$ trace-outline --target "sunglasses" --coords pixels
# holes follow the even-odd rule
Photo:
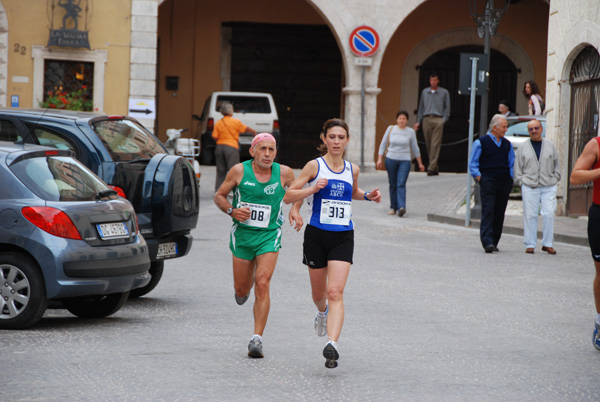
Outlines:
[[[539,130],[542,127],[537,126],[535,127],[530,127],[529,126],[528,131],[530,131],[530,132]]]

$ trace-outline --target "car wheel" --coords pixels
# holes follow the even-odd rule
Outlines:
[[[126,302],[129,296],[129,291],[121,293],[117,293],[106,295],[86,296],[67,299],[63,301],[64,307],[71,313],[82,318],[101,318],[109,316],[117,312]]]
[[[137,298],[145,295],[154,289],[158,284],[162,276],[164,268],[164,261],[152,261],[149,271],[151,275],[151,279],[149,283],[145,286],[140,288],[134,289],[130,291],[130,298]]]
[[[0,329],[23,329],[31,326],[41,319],[47,307],[48,303],[46,296],[45,284],[40,269],[32,259],[24,255],[12,252],[0,253]]]

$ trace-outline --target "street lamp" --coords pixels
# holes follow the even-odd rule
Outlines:
[[[470,14],[477,24],[477,30],[480,38],[484,38],[485,76],[485,88],[481,97],[480,123],[479,136],[481,138],[487,134],[487,115],[489,91],[490,46],[490,39],[496,32],[501,18],[507,11],[511,1],[516,2],[520,0],[500,0],[501,4],[503,3],[503,8],[495,8],[496,0],[480,0],[480,4],[485,2],[485,7],[483,12],[478,12],[477,0],[468,0],[469,4]],[[474,196],[475,200],[475,204],[468,216],[478,219],[481,217],[481,205],[479,183],[475,182]],[[470,198],[467,202],[467,209],[470,204]]]
[[[478,13],[477,0],[468,0],[470,10],[470,14],[477,24],[477,29],[479,37],[484,39],[484,53],[486,60],[486,70],[485,90],[482,95],[481,100],[480,127],[479,133],[481,138],[487,131],[487,116],[489,89],[490,44],[490,39],[496,32],[501,18],[507,11],[510,4],[511,0],[500,0],[499,2],[504,4],[502,8],[495,8],[496,0],[480,0],[480,4],[485,2],[485,7],[483,11]]]

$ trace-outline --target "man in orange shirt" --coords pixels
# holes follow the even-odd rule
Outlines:
[[[249,132],[256,136],[256,131],[245,125],[239,120],[232,117],[234,112],[232,103],[222,103],[220,112],[224,117],[220,120],[216,122],[211,136],[216,140],[215,158],[216,162],[216,176],[215,193],[223,182],[229,170],[235,165],[240,162],[239,155],[239,146],[238,142],[240,133]]]

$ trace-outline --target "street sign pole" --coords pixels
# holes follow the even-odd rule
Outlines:
[[[377,51],[379,44],[379,35],[373,28],[364,25],[356,28],[351,32],[349,39],[350,50],[357,56],[354,61],[355,66],[361,67],[361,120],[360,124],[361,138],[360,161],[360,168],[363,172],[365,168],[365,98],[366,94],[365,85],[365,79],[366,67],[372,65],[372,60],[370,57]]]
[[[366,68],[363,64],[361,67],[361,161],[360,168],[363,173],[365,169],[364,162],[365,135],[365,129],[364,131],[365,122],[364,124],[365,119],[364,115],[365,111],[365,72]]]
[[[472,63],[471,74],[470,99],[469,135],[467,161],[467,189],[466,202],[465,225],[466,227],[470,227],[471,211],[472,179],[469,170],[469,160],[471,155],[474,132],[475,107],[477,87],[476,86],[477,66],[478,58],[476,57],[470,58]]]

